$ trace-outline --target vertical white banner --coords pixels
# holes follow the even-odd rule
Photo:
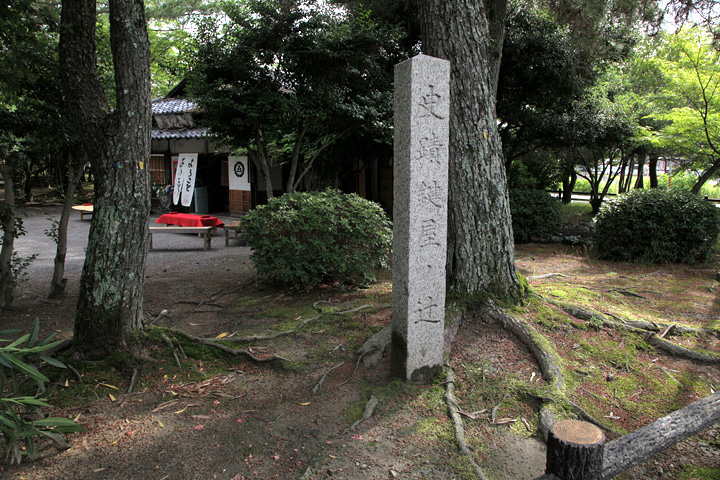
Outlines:
[[[176,205],[179,203],[183,183],[184,175],[184,169],[185,159],[182,155],[178,159],[173,161],[175,169],[174,171],[173,188],[173,204]]]
[[[191,205],[194,189],[197,166],[198,153],[193,153],[191,154],[180,154],[179,158],[180,162],[178,166],[178,172],[176,176],[176,184],[180,183],[181,195],[181,204],[186,207]]]
[[[230,156],[228,159],[228,165],[229,189],[237,191],[251,191],[251,186],[249,178],[248,159],[246,156]]]

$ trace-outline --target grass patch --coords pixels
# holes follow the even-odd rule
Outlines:
[[[568,204],[562,204],[561,211],[563,224],[570,224],[588,222],[592,220],[592,208],[589,202],[573,202]]]
[[[720,468],[702,467],[691,465],[685,465],[681,467],[678,478],[680,480],[720,480]]]

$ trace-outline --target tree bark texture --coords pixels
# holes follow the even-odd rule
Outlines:
[[[145,263],[149,243],[148,224],[150,205],[150,183],[146,168],[149,157],[151,125],[149,48],[143,0],[110,0],[110,25],[117,97],[115,111],[102,117],[97,112],[102,99],[92,96],[90,104],[83,105],[84,98],[74,98],[82,107],[91,109],[96,121],[86,118],[95,128],[101,128],[101,142],[97,145],[98,155],[90,157],[95,175],[95,201],[85,262],[81,278],[75,326],[75,340],[80,350],[108,351],[119,347],[126,331],[142,328],[142,303]],[[91,28],[94,33],[95,3],[90,0],[65,0],[63,7],[64,35],[70,35],[68,42],[80,51],[66,50],[66,55],[84,71],[76,75],[66,71],[72,83],[81,78],[100,84],[88,60],[95,45],[91,34],[83,29]],[[66,4],[77,8],[66,18],[65,13]]]
[[[507,0],[486,0],[484,6],[482,1],[460,0],[451,2],[439,0],[417,0],[418,12],[422,33],[423,52],[429,55],[449,60],[451,64],[451,101],[449,163],[448,257],[447,262],[448,284],[456,291],[469,294],[488,293],[505,298],[519,298],[521,292],[515,269],[513,237],[505,171],[495,109],[495,75],[493,59],[499,61],[497,45],[492,45],[486,5],[493,4],[492,12],[502,11]]]
[[[563,420],[555,424],[551,429],[548,437],[547,450],[546,473],[555,475],[565,480],[601,480],[605,439],[604,435],[600,429],[592,424],[576,420]]]
[[[652,423],[608,443],[605,448],[602,478],[609,479],[646,460],[651,456],[673,446],[678,443],[701,432],[705,429],[720,421],[720,391],[713,394],[659,419]]]
[[[63,0],[61,16],[61,32],[59,44],[59,54],[61,78],[64,96],[64,107],[68,118],[77,137],[70,139],[76,149],[83,150],[91,161],[102,154],[104,142],[104,130],[108,121],[109,107],[97,71],[97,60],[95,36],[96,22],[96,2],[92,0]]]
[[[4,180],[5,199],[2,207],[5,211],[0,217],[2,221],[3,236],[2,237],[2,247],[0,250],[0,308],[9,307],[11,306],[13,299],[15,280],[12,270],[12,257],[16,232],[15,227],[15,203],[14,186],[11,167],[4,162],[0,164],[0,171]]]

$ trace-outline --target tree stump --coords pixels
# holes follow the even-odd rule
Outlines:
[[[546,474],[553,474],[564,480],[602,480],[602,470],[605,439],[604,433],[597,427],[589,423],[576,420],[563,420],[555,424],[549,432],[547,446]]]

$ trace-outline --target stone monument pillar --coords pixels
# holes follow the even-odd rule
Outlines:
[[[393,265],[393,293],[391,375],[413,382],[424,382],[438,374],[443,364],[446,277],[448,168],[448,152],[450,97],[449,92],[450,62],[425,55],[419,55],[395,66],[394,134]]]

